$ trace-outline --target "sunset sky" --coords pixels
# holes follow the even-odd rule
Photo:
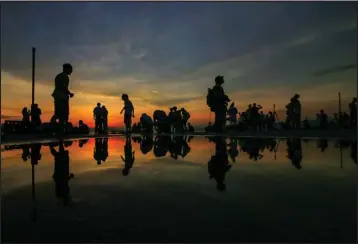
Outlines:
[[[191,121],[195,125],[206,124],[209,120],[209,110],[206,104],[206,89],[213,86],[215,76],[219,74],[225,77],[224,89],[242,112],[252,101],[263,105],[265,111],[271,110],[275,103],[281,119],[283,108],[295,92],[300,93],[303,106],[303,115],[312,116],[321,108],[329,112],[336,112],[338,108],[338,92],[342,92],[343,110],[347,110],[347,104],[357,93],[357,24],[354,3],[284,2],[222,2],[53,2],[2,3],[1,28],[2,37],[1,62],[1,119],[20,119],[22,106],[29,107],[31,102],[31,48],[36,46],[36,100],[43,112],[43,121],[48,121],[53,113],[53,100],[51,96],[54,86],[54,78],[62,69],[62,64],[68,62],[74,66],[70,87],[76,96],[71,100],[70,120],[76,124],[80,118],[93,127],[92,111],[97,102],[105,104],[109,111],[109,123],[111,127],[123,126],[123,118],[119,113],[123,106],[120,95],[127,92],[135,107],[136,121],[144,111],[151,116],[155,109],[169,110],[172,106],[185,107],[192,115]]]

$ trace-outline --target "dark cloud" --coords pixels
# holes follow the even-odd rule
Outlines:
[[[337,73],[344,72],[348,70],[355,69],[357,69],[357,64],[350,64],[346,65],[338,66],[327,69],[321,70],[314,73],[312,75],[316,77],[327,75],[333,73]]]

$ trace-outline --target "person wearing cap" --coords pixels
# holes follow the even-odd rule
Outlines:
[[[213,100],[214,108],[213,108],[215,115],[214,128],[215,132],[223,132],[226,121],[227,106],[230,101],[230,100],[227,95],[226,95],[222,86],[224,83],[224,77],[219,75],[215,78],[215,85],[212,89],[213,95]]]
[[[65,126],[67,123],[69,119],[69,98],[73,98],[74,94],[68,90],[70,80],[69,79],[69,75],[71,75],[73,71],[73,68],[71,64],[67,63],[63,65],[63,71],[55,77],[55,88],[53,94],[52,92],[52,96],[54,99],[54,115],[51,120],[54,122],[58,119],[61,126],[61,132],[65,132]]]

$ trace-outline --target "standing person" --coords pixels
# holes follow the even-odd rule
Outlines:
[[[182,120],[183,128],[184,132],[188,131],[187,125],[188,123],[189,118],[190,120],[190,113],[186,110],[184,109],[186,108],[182,108],[181,110],[182,116]]]
[[[53,93],[51,94],[54,99],[54,115],[50,121],[55,122],[58,118],[61,130],[61,133],[64,133],[69,119],[69,98],[73,98],[74,94],[68,90],[70,80],[69,79],[69,75],[71,75],[73,71],[73,68],[71,64],[67,63],[63,65],[63,71],[55,77],[55,88]]]
[[[41,125],[42,124],[41,117],[42,112],[38,105],[39,104],[33,104],[32,109],[31,107],[31,111],[32,125],[35,130],[39,129],[39,128]]]
[[[95,123],[95,133],[97,134],[102,132],[102,123],[103,111],[101,107],[101,103],[97,103],[97,105],[94,109],[93,112]]]
[[[237,124],[237,117],[238,111],[236,107],[235,106],[234,102],[232,102],[228,111],[229,116],[230,124],[235,125]]]
[[[356,127],[357,123],[357,98],[355,97],[349,105],[350,117],[350,126],[355,127]]]
[[[107,133],[108,131],[108,111],[104,105],[102,107],[103,116],[102,120],[102,124],[103,132]]]
[[[292,97],[290,100],[290,103],[286,105],[286,125],[291,129],[293,128],[294,124],[294,119],[293,106],[294,100]]]
[[[224,131],[224,128],[226,120],[227,104],[230,100],[227,95],[226,95],[222,86],[224,83],[224,77],[219,75],[215,78],[215,85],[212,89],[208,88],[207,100],[207,104],[209,107],[211,111],[215,113],[214,130],[216,132],[220,133]]]
[[[22,120],[24,127],[25,132],[29,132],[31,123],[30,122],[30,113],[27,108],[28,107],[24,107],[22,110],[22,116],[23,116]]]
[[[300,129],[301,127],[301,110],[302,110],[300,101],[299,100],[300,96],[299,94],[295,94],[293,98],[293,102],[292,106],[293,110],[293,121],[294,129]]]
[[[127,94],[123,94],[122,97],[123,102],[124,100],[124,106],[120,113],[121,115],[125,110],[124,118],[124,122],[126,129],[126,133],[130,133],[131,132],[131,128],[132,116],[134,119],[134,108],[132,103],[129,99],[128,95]]]

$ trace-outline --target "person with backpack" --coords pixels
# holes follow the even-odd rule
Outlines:
[[[225,127],[227,108],[228,102],[230,102],[230,100],[227,95],[226,95],[222,86],[224,83],[224,77],[219,75],[215,77],[215,85],[212,89],[208,88],[207,100],[207,104],[212,112],[214,112],[215,116],[214,124],[213,127],[214,131],[220,133],[224,131],[224,125]]]

